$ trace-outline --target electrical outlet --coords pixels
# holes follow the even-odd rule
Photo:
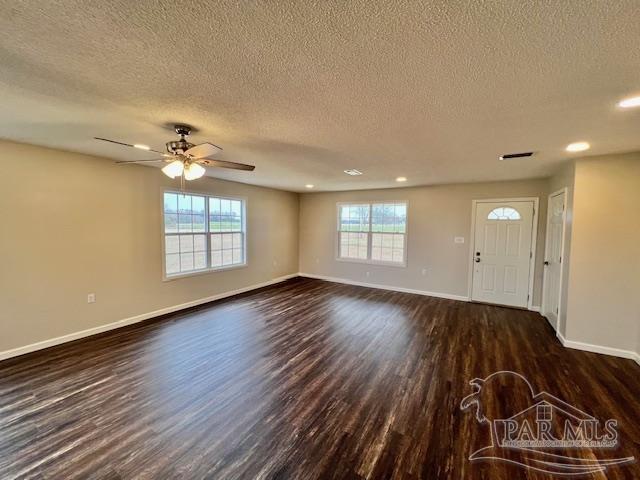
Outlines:
[[[425,268],[423,268],[421,272],[423,276],[426,276],[427,274],[427,269]]]
[[[95,293],[89,293],[87,296],[87,303],[95,303],[96,301],[96,297]]]
[[[276,267],[277,267],[278,263],[277,260],[274,259],[273,262],[273,266]]]
[[[368,270],[366,273],[367,278],[368,277],[370,276],[370,272]]]
[[[319,264],[320,262],[319,258],[316,258],[315,261],[316,264]]]

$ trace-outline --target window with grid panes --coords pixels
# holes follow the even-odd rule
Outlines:
[[[407,204],[403,202],[382,203],[338,204],[338,259],[375,263],[402,265],[406,265],[406,236]]]
[[[167,277],[177,276],[204,271],[221,269],[245,264],[245,205],[242,199],[216,197],[204,195],[173,192],[164,192],[164,211],[165,273]]]
[[[245,236],[244,232],[243,205],[241,200],[213,197],[209,197],[209,220],[211,263],[212,267],[215,268],[244,264],[244,248]]]

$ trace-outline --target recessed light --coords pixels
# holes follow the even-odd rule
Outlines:
[[[133,144],[134,148],[135,148],[148,151],[152,149],[148,146],[143,144]]]
[[[618,103],[618,106],[622,108],[629,108],[640,107],[640,96],[638,96],[629,98],[623,100]]]
[[[361,171],[354,169],[348,169],[343,171],[345,173],[352,176],[362,175],[363,174]]]
[[[407,178],[405,177],[397,177],[396,180],[396,182],[406,182],[407,180]]]
[[[566,151],[571,152],[579,152],[587,150],[590,148],[590,144],[587,142],[576,142],[570,144],[566,147]]]
[[[305,188],[310,189],[314,188],[314,185],[312,184],[307,184],[306,183]]]
[[[519,158],[531,157],[533,154],[533,152],[523,152],[519,153],[514,153],[501,155],[498,160],[503,160]]]

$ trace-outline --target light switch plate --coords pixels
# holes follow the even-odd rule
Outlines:
[[[463,238],[465,237],[454,237],[454,243],[460,244],[464,244],[465,239]]]

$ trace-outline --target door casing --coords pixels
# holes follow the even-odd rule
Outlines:
[[[472,301],[474,249],[475,245],[476,211],[478,203],[513,202],[532,201],[534,205],[532,233],[531,248],[532,255],[530,259],[529,277],[528,294],[527,309],[539,312],[540,306],[533,307],[533,290],[535,274],[535,269],[537,242],[539,203],[539,197],[515,197],[513,198],[505,198],[483,199],[472,200],[471,231],[468,264],[469,268],[468,277],[468,301]]]
[[[557,332],[563,307],[562,300],[564,268],[565,263],[564,252],[566,237],[566,219],[567,212],[566,207],[568,196],[568,187],[563,188],[548,195],[547,220],[547,228],[545,246],[545,261],[549,256],[549,244],[548,237],[550,233],[549,228],[551,205],[551,201],[554,196],[562,194],[564,201],[564,207],[562,219],[562,229],[561,244],[562,260],[560,263],[560,275],[558,289],[558,310],[556,314],[556,326],[547,318],[554,329]],[[546,289],[548,270],[544,268],[541,309],[542,314],[548,311],[546,304]]]

